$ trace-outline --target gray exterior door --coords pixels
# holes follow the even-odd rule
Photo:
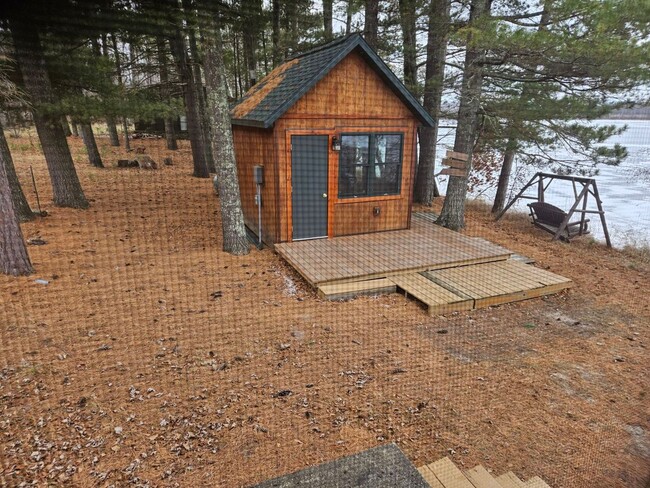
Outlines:
[[[291,174],[292,186],[292,239],[295,240],[327,237],[328,199],[327,201],[329,139],[327,135],[311,135],[307,136],[291,136],[292,152]]]

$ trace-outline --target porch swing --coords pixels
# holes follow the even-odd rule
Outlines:
[[[538,172],[529,181],[496,217],[497,222],[517,200],[524,199],[535,200],[528,204],[533,225],[553,235],[552,241],[559,239],[569,243],[571,238],[584,235],[589,233],[587,214],[599,214],[607,246],[612,247],[596,182],[593,178],[565,175],[560,175]],[[546,202],[545,193],[550,184],[557,180],[571,182],[575,199],[568,212]],[[597,209],[588,209],[589,194],[595,199]],[[536,187],[537,195],[527,195],[526,190]],[[574,220],[575,213],[580,216]]]

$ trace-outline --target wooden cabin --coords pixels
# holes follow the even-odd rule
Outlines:
[[[359,34],[353,34],[294,57],[275,69],[250,90],[232,110],[233,132],[243,210],[247,227],[259,237],[256,173],[261,182],[261,234],[267,244],[409,228],[415,172],[417,127],[421,125],[432,126],[433,119],[363,39]]]

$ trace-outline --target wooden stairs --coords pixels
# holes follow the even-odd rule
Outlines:
[[[319,295],[326,299],[332,300],[349,298],[364,294],[390,293],[400,291],[420,301],[427,307],[429,314],[441,314],[476,309],[553,294],[572,286],[571,280],[534,266],[526,264],[517,258],[499,261],[418,272],[407,272],[382,278],[345,283],[319,286]]]
[[[496,477],[492,476],[481,464],[471,469],[461,471],[449,458],[445,457],[433,463],[418,468],[418,470],[427,483],[433,488],[552,488],[540,478],[536,476],[524,482],[511,471]]]

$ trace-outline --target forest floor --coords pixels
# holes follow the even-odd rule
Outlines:
[[[22,225],[25,237],[46,242],[28,247],[37,274],[27,277],[0,277],[0,485],[117,486],[244,486],[392,441],[418,466],[449,455],[461,468],[482,464],[497,474],[510,470],[524,478],[539,475],[554,487],[644,487],[650,473],[650,424],[649,399],[650,265],[647,254],[608,249],[589,240],[557,243],[516,214],[495,224],[481,205],[469,205],[467,233],[485,238],[536,260],[536,265],[573,279],[576,287],[558,295],[469,312],[429,317],[418,303],[396,294],[341,302],[323,302],[274,251],[252,249],[249,255],[237,258],[221,252],[219,207],[210,181],[192,178],[188,143],[172,155],[160,140],[133,141],[159,162],[170,154],[175,164],[152,171],[115,168],[121,150],[99,139],[106,169],[89,167],[79,139],[70,138],[74,159],[91,208],[84,211],[52,207],[45,162],[33,138],[9,138],[20,179],[32,205],[36,205],[28,167],[33,166],[42,206],[50,215]]]

